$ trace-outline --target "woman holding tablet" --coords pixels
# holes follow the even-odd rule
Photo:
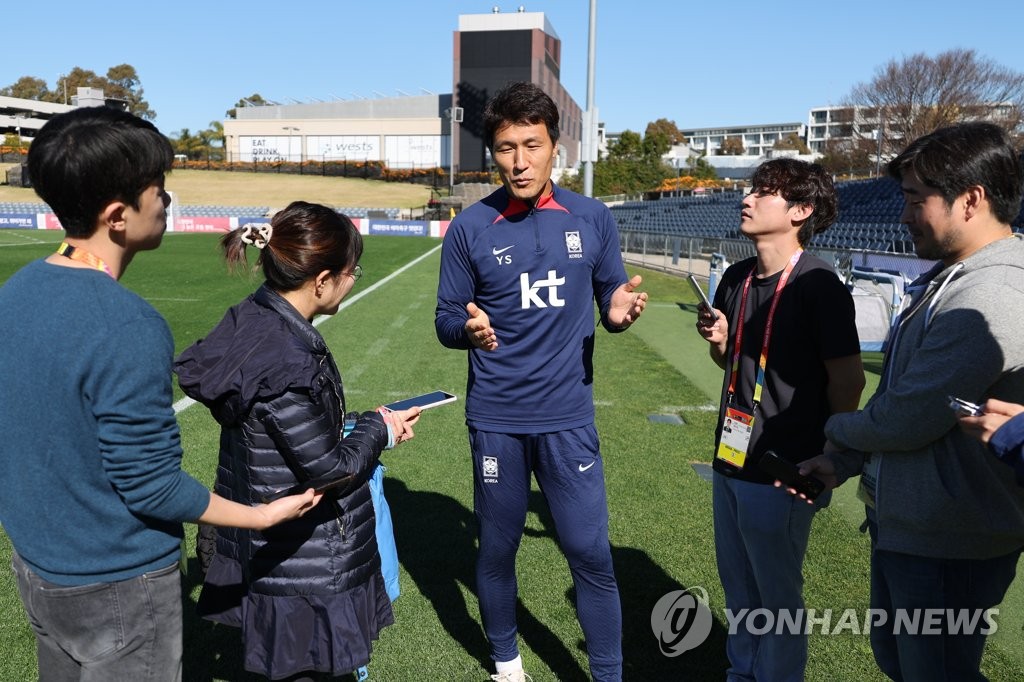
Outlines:
[[[221,530],[197,608],[203,617],[242,628],[245,669],[275,679],[325,672],[337,676],[366,665],[379,630],[394,622],[375,537],[375,517],[368,481],[383,451],[411,438],[420,408],[347,414],[341,378],[329,349],[311,322],[316,315],[334,314],[361,274],[362,239],[350,220],[325,206],[295,201],[266,223],[250,224],[225,235],[221,243],[228,265],[245,264],[245,246],[254,246],[266,281],[257,291],[229,310],[209,335],[184,351],[174,365],[183,391],[209,408],[222,429],[216,491],[225,497],[248,504],[272,497],[284,489],[305,485],[327,491],[321,504],[304,517],[267,531]]]

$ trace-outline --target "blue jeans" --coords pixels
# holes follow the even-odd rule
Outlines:
[[[882,626],[873,626],[870,632],[873,653],[880,670],[896,682],[926,682],[986,680],[979,669],[988,629],[985,620],[977,615],[1000,604],[1014,578],[1021,549],[1004,556],[983,560],[941,559],[909,555],[876,549],[877,526],[869,523],[872,539],[871,574],[871,608],[886,612],[886,623]],[[951,633],[945,617],[935,622],[939,631],[934,634],[917,634],[907,631],[906,621],[920,618],[921,628],[925,628],[925,609],[934,609],[933,613],[945,614],[948,609],[969,619],[977,618],[978,627],[960,629]],[[901,610],[905,617],[897,631],[897,610]]]
[[[57,585],[44,580],[29,569],[15,552],[12,565],[29,622],[36,635],[39,676],[41,682],[79,680],[83,682],[148,681],[177,681],[181,680],[182,636],[181,582],[178,564],[128,580],[69,587]]]
[[[608,535],[608,510],[597,430],[593,425],[549,434],[513,435],[469,430],[474,463],[474,505],[479,528],[479,549],[476,574],[481,616],[494,661],[508,661],[518,656],[516,615],[517,587],[514,561],[525,526],[532,472],[535,476],[550,510],[561,549],[567,559],[575,587],[577,614],[586,642],[592,679],[596,682],[616,682],[622,678],[621,608]]]
[[[830,494],[821,495],[814,506],[769,484],[762,484],[733,479],[715,472],[713,480],[713,514],[717,567],[726,598],[726,607],[737,617],[741,609],[773,611],[775,622],[779,622],[779,612],[786,610],[795,617],[804,608],[802,564],[807,547],[811,524],[816,509],[827,505]],[[727,674],[728,681],[749,680],[781,682],[802,680],[807,658],[807,643],[800,617],[801,633],[792,634],[788,627],[778,634],[774,628],[764,634],[755,634],[747,630],[742,620],[736,632],[728,634],[726,647],[730,665]]]

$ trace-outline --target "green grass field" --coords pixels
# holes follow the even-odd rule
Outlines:
[[[720,371],[711,363],[704,343],[693,330],[693,298],[682,280],[655,272],[642,272],[652,300],[647,312],[632,331],[614,336],[599,332],[595,357],[597,420],[606,467],[611,539],[623,604],[625,680],[720,680],[726,667],[724,601],[715,566],[711,514],[711,487],[692,467],[710,461]],[[402,595],[395,604],[396,624],[381,633],[370,667],[372,681],[404,682],[416,679],[464,681],[485,680],[490,669],[473,586],[475,542],[471,466],[461,404],[457,403],[424,414],[413,441],[385,455],[387,495],[393,514],[402,569]],[[437,240],[371,236],[362,261],[365,273],[342,311],[319,326],[344,375],[349,409],[370,409],[391,399],[436,388],[465,394],[465,353],[443,349],[435,339],[432,325],[438,263]],[[586,659],[572,601],[568,568],[558,549],[543,499],[535,488],[519,559],[521,645],[526,667],[535,680],[586,680]],[[168,235],[159,251],[138,255],[123,283],[152,302],[169,320],[179,350],[205,334],[229,307],[255,287],[259,280],[228,275],[219,260],[215,235]],[[816,518],[805,567],[807,606],[816,610],[854,608],[863,613],[868,607],[868,540],[856,528],[863,513],[847,491],[841,488],[834,504]],[[192,607],[199,593],[193,548],[190,571],[186,579],[184,679],[189,680],[248,680],[241,668],[238,631],[196,619]],[[675,659],[661,655],[650,625],[652,607],[666,592],[695,585],[706,589],[717,621],[707,642]],[[866,635],[811,636],[807,680],[880,680]],[[36,677],[34,646],[10,572],[0,570],[0,680],[28,680]],[[1024,679],[1022,636],[1023,599],[1019,580],[1003,610],[985,656],[984,671],[993,681]],[[218,429],[203,407],[195,405],[179,413],[187,471],[211,485],[216,463]],[[61,237],[57,232],[0,230],[0,282],[28,260],[51,252]],[[682,426],[651,422],[649,415],[677,414],[686,421]],[[44,513],[58,513],[60,501],[32,501]],[[0,562],[9,562],[10,545],[0,533]],[[866,364],[877,373],[878,357],[871,356]],[[388,275],[426,255],[392,278]],[[185,527],[191,542],[196,528]]]

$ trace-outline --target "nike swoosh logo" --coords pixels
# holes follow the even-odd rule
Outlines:
[[[512,245],[501,249],[494,247],[492,249],[492,255],[497,256],[514,247],[516,245]]]
[[[585,472],[595,464],[596,460],[585,466],[581,464],[577,466],[580,472]]]

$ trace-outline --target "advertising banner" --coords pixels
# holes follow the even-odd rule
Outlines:
[[[0,213],[0,228],[9,228],[32,229],[36,228],[36,224],[37,218],[35,213],[29,214]]]
[[[239,136],[239,145],[240,161],[245,162],[280,162],[284,161],[297,162],[302,161],[302,138],[297,135],[288,136],[283,135],[275,136]]]
[[[174,231],[179,232],[227,232],[231,230],[231,217],[179,217],[175,219]]]
[[[385,157],[390,168],[428,168],[442,165],[442,159],[446,138],[438,135],[431,135],[407,136],[386,136],[385,141]]]
[[[369,220],[369,234],[374,235],[411,236],[423,237],[429,235],[429,223],[425,221],[378,220]]]
[[[376,135],[359,135],[315,136],[307,136],[307,159],[311,161],[374,161],[381,160],[380,137]]]

